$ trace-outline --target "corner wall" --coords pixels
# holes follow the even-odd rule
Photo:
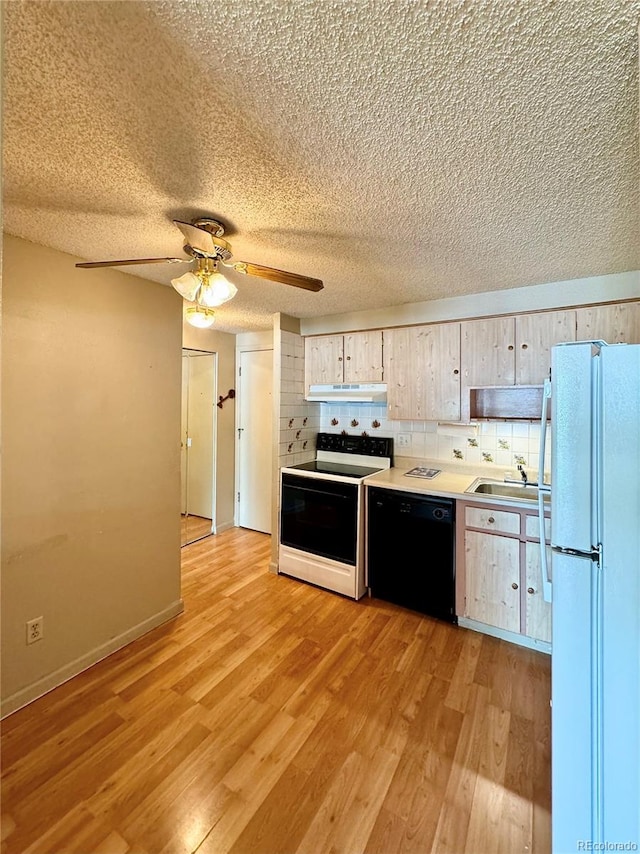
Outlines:
[[[114,650],[180,612],[180,479],[181,299],[169,288],[111,269],[77,270],[74,257],[7,235],[4,240],[2,374],[2,713],[7,714],[71,677]],[[44,638],[30,645],[26,643],[26,621],[43,616]]]

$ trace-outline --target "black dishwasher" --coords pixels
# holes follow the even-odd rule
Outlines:
[[[367,540],[368,584],[372,596],[457,624],[455,613],[455,504],[453,500],[381,488],[368,488],[368,535]]]

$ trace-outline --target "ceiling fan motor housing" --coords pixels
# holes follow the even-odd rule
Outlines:
[[[193,219],[192,224],[208,232],[217,237],[222,237],[225,232],[225,226],[220,222],[214,219],[205,217]]]

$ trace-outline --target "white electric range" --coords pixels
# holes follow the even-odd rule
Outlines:
[[[364,548],[365,531],[364,478],[392,466],[393,442],[391,438],[324,433],[318,433],[315,461],[283,468],[281,474],[279,572],[356,599],[364,595],[366,588]]]

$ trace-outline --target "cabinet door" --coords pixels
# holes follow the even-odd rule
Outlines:
[[[328,383],[343,383],[343,335],[329,336],[309,337],[305,339],[305,385],[307,390],[310,384]]]
[[[389,419],[438,420],[460,420],[460,371],[459,348],[460,323],[446,323],[387,330],[384,334],[385,379],[387,383],[387,410]]]
[[[525,601],[526,605],[525,622],[525,632],[527,636],[549,642],[551,641],[551,603],[545,602],[543,597],[539,543],[526,542],[525,547],[525,568],[526,588]],[[547,545],[547,562],[551,562],[551,548]]]
[[[425,326],[417,329],[417,350],[422,389],[422,418],[426,420],[456,421],[460,419],[460,323],[445,323]]]
[[[349,383],[370,382],[381,382],[383,378],[382,345],[382,330],[353,333],[344,336],[344,381]]]
[[[517,633],[520,633],[520,555],[520,543],[518,539],[499,536],[472,531],[465,531],[466,602],[466,617],[483,623]]]
[[[418,413],[421,409],[419,399],[418,361],[416,349],[417,334],[415,327],[384,330],[384,375],[387,386],[387,412],[390,420],[417,419],[421,417]]]
[[[472,387],[513,385],[515,380],[515,317],[509,317],[461,322],[461,365],[462,369],[461,398],[461,420],[469,420],[470,395],[468,389]]]
[[[575,340],[576,317],[575,310],[556,311],[516,316],[516,356],[515,383],[524,385],[540,384],[548,377],[551,363],[551,347],[556,344]]]
[[[577,340],[603,340],[609,343],[623,343],[636,344],[640,343],[640,302],[615,304],[585,308],[576,310],[577,322]]]

